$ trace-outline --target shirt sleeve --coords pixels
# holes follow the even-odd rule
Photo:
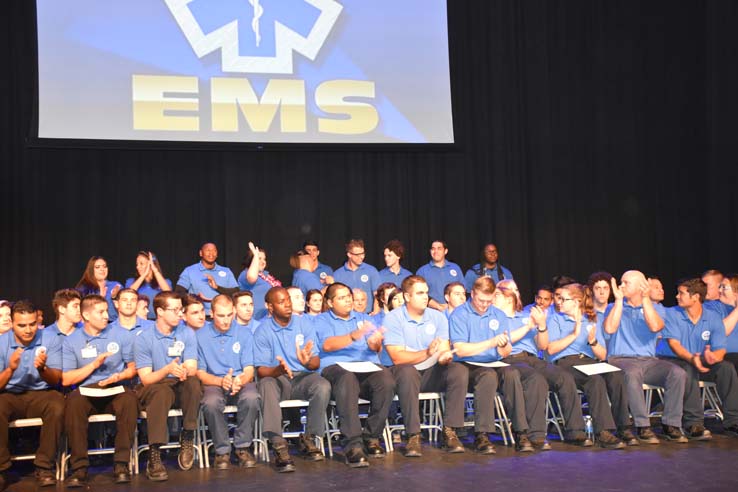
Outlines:
[[[193,360],[197,363],[198,355],[198,346],[196,337],[194,332],[191,328],[187,327],[184,331],[184,337],[185,347],[182,356],[182,361]]]
[[[189,291],[192,285],[188,270],[186,267],[181,273],[177,282],[177,286],[178,285]]]
[[[384,326],[386,330],[384,337],[384,346],[402,346],[406,345],[404,338],[403,330],[401,325],[401,321],[398,316],[392,316],[390,312],[384,319]]]
[[[153,342],[148,335],[149,330],[143,332],[138,336],[135,337],[134,346],[134,357],[137,369],[146,368],[146,367],[153,368],[152,345]]]
[[[78,362],[73,344],[70,343],[68,337],[65,338],[62,344],[62,365],[63,371],[68,371],[73,370],[78,368]]]
[[[254,347],[253,351],[254,365],[259,366],[272,367],[277,365],[273,347],[268,327],[264,325],[260,325],[256,330],[254,336]]]
[[[240,354],[240,364],[242,369],[249,366],[254,366],[254,337],[249,329],[244,330],[242,329],[239,333],[241,349]]]

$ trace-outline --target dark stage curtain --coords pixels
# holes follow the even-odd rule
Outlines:
[[[368,262],[382,268],[382,244],[392,238],[402,239],[409,252],[404,264],[413,271],[428,260],[429,241],[441,237],[449,243],[449,258],[466,269],[476,262],[480,247],[489,240],[498,244],[503,264],[512,270],[528,303],[533,286],[563,272],[583,280],[594,270],[605,269],[617,274],[631,267],[662,276],[670,303],[673,280],[712,267],[737,271],[738,211],[735,189],[737,176],[735,123],[738,106],[738,2],[661,0],[449,0],[450,49],[457,146],[452,151],[285,151],[189,150],[37,148],[28,145],[36,87],[35,1],[5,1],[1,25],[3,69],[0,75],[0,152],[2,183],[0,225],[0,298],[28,297],[48,307],[53,290],[76,283],[89,255],[103,255],[109,260],[110,278],[122,281],[133,275],[135,251],[149,248],[157,253],[168,277],[175,281],[183,267],[196,261],[199,244],[213,240],[220,248],[220,262],[237,272],[250,239],[267,249],[270,270],[287,283],[292,275],[286,258],[308,237],[320,241],[323,262],[336,266],[344,260],[343,243],[352,236],[366,239]]]

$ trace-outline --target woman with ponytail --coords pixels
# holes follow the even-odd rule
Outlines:
[[[627,445],[637,445],[638,441],[631,430],[626,390],[621,371],[596,374],[589,376],[574,367],[593,364],[606,360],[607,352],[602,324],[598,323],[592,291],[589,287],[574,283],[562,287],[560,312],[549,315],[547,323],[549,334],[547,352],[552,362],[573,376],[577,386],[586,396],[593,423],[596,442],[603,448],[612,449],[621,449]],[[608,403],[608,394],[612,404]]]

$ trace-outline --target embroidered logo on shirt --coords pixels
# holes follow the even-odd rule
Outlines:
[[[239,354],[241,350],[241,347],[240,342],[235,342],[232,347],[233,352],[237,354]]]
[[[227,275],[225,271],[219,271],[218,274],[218,276],[222,277],[226,277],[226,275]]]
[[[591,333],[592,330],[595,329],[596,325],[593,323],[591,323],[586,326],[587,333]]]
[[[436,332],[436,328],[434,324],[430,323],[425,326],[425,332],[428,334],[433,334]]]
[[[452,277],[456,277],[458,275],[456,270],[455,269],[451,269],[450,272],[449,272]]]
[[[321,272],[319,276],[321,280],[323,280],[327,277],[327,273],[325,272]]]
[[[115,354],[119,352],[120,348],[119,344],[115,342],[111,342],[107,344],[106,351]]]
[[[368,275],[365,274],[360,277],[361,282],[365,282],[364,283],[368,282],[369,278]]]
[[[303,334],[297,334],[295,338],[295,341],[297,345],[301,347],[304,343],[305,342],[305,338]]]
[[[173,346],[176,351],[181,353],[184,349],[185,347],[185,343],[182,341],[176,341]]]
[[[498,330],[499,326],[499,321],[495,319],[493,319],[489,321],[488,325],[490,329],[494,331]]]
[[[706,331],[708,330],[702,332],[701,337],[704,341],[709,341],[710,337],[710,331]]]

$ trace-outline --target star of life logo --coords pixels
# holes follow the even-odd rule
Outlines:
[[[165,0],[168,8],[197,56],[201,58],[220,49],[222,71],[236,73],[293,74],[293,52],[298,53],[313,61],[329,36],[343,8],[340,4],[333,0],[278,0],[283,2],[308,4],[320,12],[309,33],[305,36],[289,27],[277,17],[271,17],[265,0]],[[214,29],[206,34],[192,8],[192,3],[211,10],[219,6],[239,11],[236,18]],[[268,17],[273,23],[274,56],[242,55],[240,51],[241,36],[250,35],[255,48],[260,48],[266,41],[262,35],[265,27],[272,28],[263,24]],[[247,23],[245,16],[247,10],[250,16],[250,26],[242,26]],[[244,7],[241,13],[239,3]],[[233,5],[238,5],[238,9],[233,9]]]

